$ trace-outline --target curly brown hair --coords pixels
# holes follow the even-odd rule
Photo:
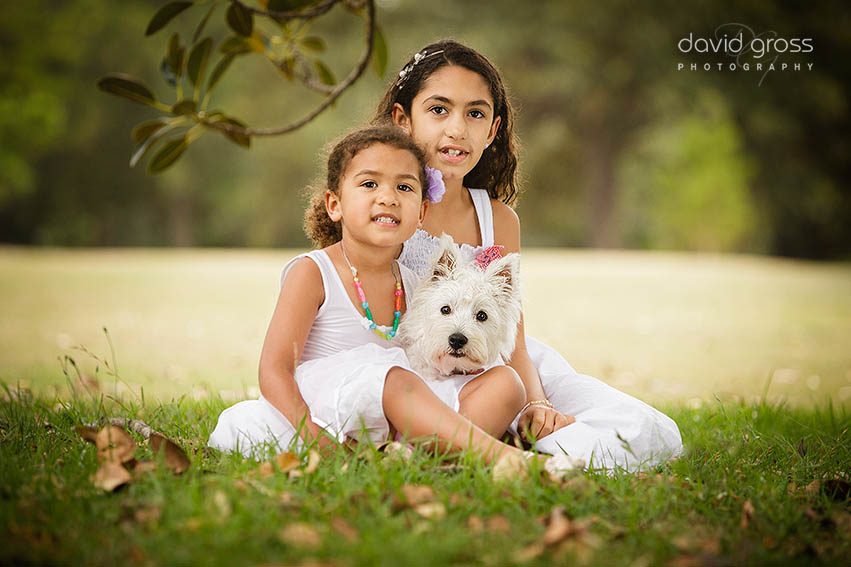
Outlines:
[[[444,66],[453,65],[461,66],[480,75],[488,85],[494,104],[494,115],[502,118],[495,138],[474,168],[463,179],[465,187],[486,189],[491,198],[497,199],[509,205],[513,204],[518,194],[517,167],[517,141],[514,132],[514,113],[500,74],[493,64],[485,57],[474,49],[452,40],[442,40],[426,46],[418,53],[432,53],[436,55],[422,57],[415,65],[413,56],[403,67],[406,71],[404,78],[394,78],[380,103],[373,122],[379,124],[390,120],[395,103],[401,104],[406,114],[410,116],[413,99],[422,89],[427,79],[435,72]]]
[[[339,195],[340,182],[353,158],[361,151],[375,144],[383,144],[410,152],[416,159],[419,165],[418,173],[422,189],[422,200],[426,199],[426,187],[425,156],[422,150],[414,143],[412,138],[395,126],[385,124],[357,130],[347,135],[335,144],[328,155],[326,180],[324,187],[308,188],[311,194],[310,201],[304,216],[304,229],[306,234],[313,242],[315,248],[324,248],[342,240],[342,222],[334,222],[328,215],[325,205],[325,192],[330,191]]]

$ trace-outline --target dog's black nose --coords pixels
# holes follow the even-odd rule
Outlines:
[[[460,333],[454,333],[448,337],[448,342],[451,348],[456,350],[461,348],[467,344],[468,340],[466,336]]]

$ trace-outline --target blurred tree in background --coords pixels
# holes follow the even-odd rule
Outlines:
[[[518,206],[526,245],[595,246],[762,252],[817,258],[848,257],[851,250],[851,197],[848,190],[849,56],[851,25],[840,1],[812,4],[720,1],[693,6],[662,0],[641,3],[545,2],[520,7],[514,2],[475,2],[380,0],[377,13],[391,52],[387,78],[366,74],[332,106],[302,130],[279,138],[256,139],[248,152],[215,135],[202,138],[167,172],[153,178],[127,166],[133,147],[129,134],[136,123],[158,117],[155,111],[108,97],[94,88],[96,80],[107,73],[126,72],[141,78],[158,94],[168,91],[158,68],[166,47],[167,33],[144,38],[145,26],[164,2],[136,0],[106,4],[88,0],[5,2],[0,41],[0,241],[56,245],[137,245],[308,246],[301,232],[302,188],[321,174],[323,146],[370,117],[383,90],[410,54],[432,40],[450,36],[482,50],[501,70],[517,107],[524,192]],[[733,61],[729,57],[679,53],[676,42],[688,35],[711,37],[719,24],[743,22],[758,32],[770,30],[783,37],[813,37],[813,53],[783,56],[783,61],[813,63],[813,70],[762,73],[740,71],[677,71],[677,62]],[[314,108],[324,95],[283,81],[266,61],[246,56],[233,65],[211,101],[252,126],[284,124]],[[337,77],[345,75],[362,46],[363,26],[338,7],[314,25],[315,34],[328,39],[327,65]],[[185,37],[191,37],[198,17],[180,14],[171,25]],[[226,32],[222,15],[208,22],[209,34]]]

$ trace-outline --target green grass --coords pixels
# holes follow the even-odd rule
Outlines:
[[[559,505],[573,524],[584,529],[528,560],[528,565],[575,564],[785,564],[840,563],[851,555],[850,522],[847,475],[851,454],[848,412],[831,407],[790,409],[779,404],[715,402],[695,410],[672,406],[663,408],[680,423],[687,450],[684,456],[644,475],[584,473],[560,485],[538,478],[494,483],[489,468],[468,455],[452,462],[417,451],[408,463],[362,447],[355,455],[341,450],[323,457],[316,472],[294,479],[280,472],[264,478],[255,462],[202,448],[225,402],[217,398],[196,401],[186,398],[162,404],[129,397],[119,401],[93,393],[59,401],[23,396],[0,402],[0,564],[253,564],[358,565],[521,564],[545,532],[544,519]],[[79,437],[73,427],[106,415],[139,418],[183,444],[193,463],[181,477],[162,470],[144,474],[120,491],[108,494],[90,484],[90,477],[97,469],[96,448]],[[430,485],[447,512],[442,519],[428,519],[399,503],[403,484]],[[316,543],[301,535],[299,545],[281,534],[294,524],[303,524]],[[342,517],[350,528],[347,540],[332,526]],[[840,479],[819,490],[811,482],[823,478]],[[746,526],[741,525],[746,501],[754,508]],[[482,531],[469,528],[478,516]],[[137,458],[151,455],[140,447]]]

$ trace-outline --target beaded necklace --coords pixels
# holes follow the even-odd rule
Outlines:
[[[347,256],[343,242],[341,240],[341,247],[345,261],[350,269],[353,277],[353,282],[358,296],[362,303],[366,316],[370,322],[369,328],[377,334],[388,341],[392,339],[396,336],[399,324],[401,313],[401,307],[402,285],[399,280],[396,270],[391,269],[396,280],[394,293],[395,297],[395,303],[394,320],[392,330],[386,333],[378,329],[366,299],[362,284],[357,275],[357,269],[352,265]]]

